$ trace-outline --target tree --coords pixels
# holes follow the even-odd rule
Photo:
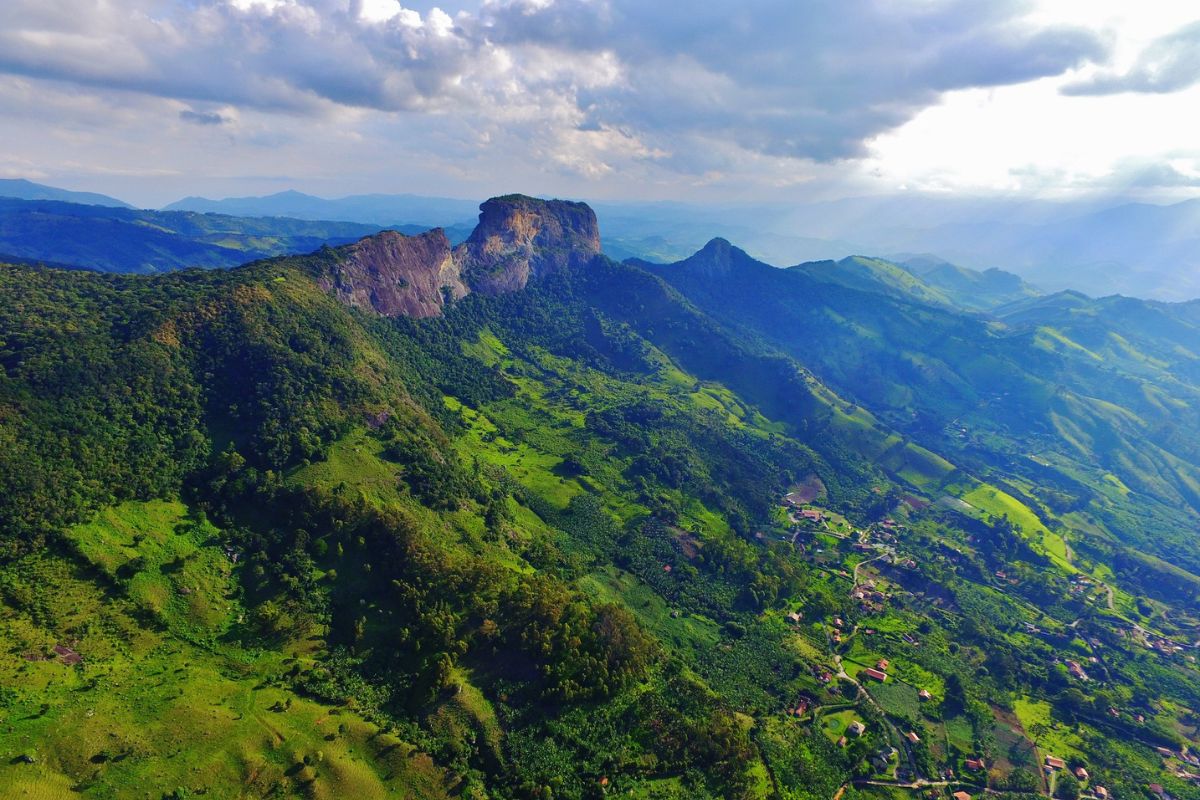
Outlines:
[[[1060,773],[1056,781],[1055,790],[1055,796],[1063,800],[1076,800],[1080,797],[1081,789],[1079,781],[1069,772],[1064,771]]]

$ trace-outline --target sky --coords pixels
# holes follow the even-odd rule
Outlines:
[[[598,200],[797,201],[900,192],[1066,198],[1117,195],[1163,202],[1200,196],[1200,7],[1177,0],[755,0],[693,3],[659,0],[490,0],[399,3],[395,0],[3,0],[0,17],[0,177],[22,177],[67,188],[106,192],[150,208],[189,195],[224,197],[297,189],[328,197],[377,191],[474,198],[515,191]]]

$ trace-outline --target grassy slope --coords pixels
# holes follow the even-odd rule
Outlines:
[[[0,661],[0,685],[4,686],[5,723],[0,729],[0,796],[58,797],[66,786],[94,797],[158,796],[173,791],[220,787],[223,796],[305,792],[314,797],[440,796],[444,777],[428,758],[348,710],[308,701],[283,688],[282,678],[299,660],[286,653],[308,650],[308,643],[265,649],[243,640],[238,621],[244,613],[235,592],[236,567],[218,544],[216,529],[188,517],[188,509],[179,502],[151,501],[107,509],[93,522],[70,529],[68,539],[81,557],[51,553],[26,557],[0,571],[4,599],[0,620],[7,646]],[[83,664],[69,667],[56,658],[42,660],[54,646],[66,644],[82,656]],[[18,760],[24,754],[36,760],[31,766]],[[130,571],[133,558],[145,560]]]

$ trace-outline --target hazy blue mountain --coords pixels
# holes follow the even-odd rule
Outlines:
[[[162,212],[57,202],[0,198],[0,252],[19,260],[65,264],[114,272],[151,273],[191,267],[229,267],[264,257],[314,251],[327,244],[343,244],[379,231],[379,226],[340,222],[317,222],[277,218],[257,219],[185,212]],[[404,232],[419,233],[421,228],[410,228]]]
[[[788,269],[802,272],[817,280],[835,283],[846,287],[878,292],[920,302],[948,306],[957,304],[951,294],[931,285],[899,264],[882,259],[859,256],[854,256],[837,261],[829,260],[802,263]]]
[[[71,191],[35,183],[24,179],[0,179],[0,197],[8,197],[29,200],[52,200],[83,204],[124,208],[133,208],[128,204],[115,198],[96,193]]]
[[[1122,294],[1165,300],[1184,300],[1200,296],[1200,201],[1194,200],[1170,205],[1126,204],[1048,221],[1030,217],[999,216],[947,222],[929,227],[881,220],[878,228],[863,234],[881,251],[928,251],[956,264],[981,269],[1000,267],[1047,289],[1077,289],[1093,295]]]
[[[940,259],[919,256],[906,259],[900,262],[901,266],[918,276],[924,284],[941,290],[957,305],[969,309],[989,311],[1023,299],[1037,297],[1042,294],[1036,287],[1026,282],[1018,275],[996,268],[991,268],[981,271],[955,265]]]
[[[1116,294],[1175,301],[1200,297],[1200,200],[1164,205],[1096,200],[1069,202],[997,198],[961,198],[897,195],[812,203],[703,207],[675,203],[599,206],[607,239],[625,248],[609,250],[652,260],[678,258],[682,250],[693,251],[714,235],[740,242],[753,256],[774,264],[845,258],[860,253],[924,253],[954,265],[981,271],[997,268],[1047,290],[1077,289],[1094,296]],[[1005,294],[1003,275],[992,275],[984,285],[967,275],[967,282],[987,293]],[[961,286],[963,279],[944,272],[935,278]],[[1021,294],[1027,290],[1013,283],[1011,290]]]
[[[400,224],[415,224],[430,227],[446,227],[457,224],[466,224],[468,234],[478,207],[478,201],[402,194],[369,194],[327,199],[295,191],[286,191],[259,197],[241,197],[216,200],[199,197],[188,197],[167,206],[162,210],[218,213],[239,216],[274,217],[288,217],[297,219],[347,221],[389,226]]]

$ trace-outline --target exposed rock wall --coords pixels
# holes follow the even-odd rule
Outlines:
[[[447,298],[458,299],[473,291],[491,295],[520,290],[531,280],[563,269],[583,266],[601,251],[596,215],[586,204],[555,200],[548,201],[517,195],[488,199],[481,207],[479,224],[466,242],[453,249],[441,228],[414,237],[386,231],[337,250],[337,263],[320,276],[322,286],[350,305],[388,316],[426,317],[440,315]]]
[[[447,295],[454,299],[464,297],[469,291],[461,281],[448,238],[440,228],[415,236],[407,236],[391,231],[386,231],[339,249],[339,264],[321,280],[322,285],[347,304],[387,316],[429,317],[440,315]]]

